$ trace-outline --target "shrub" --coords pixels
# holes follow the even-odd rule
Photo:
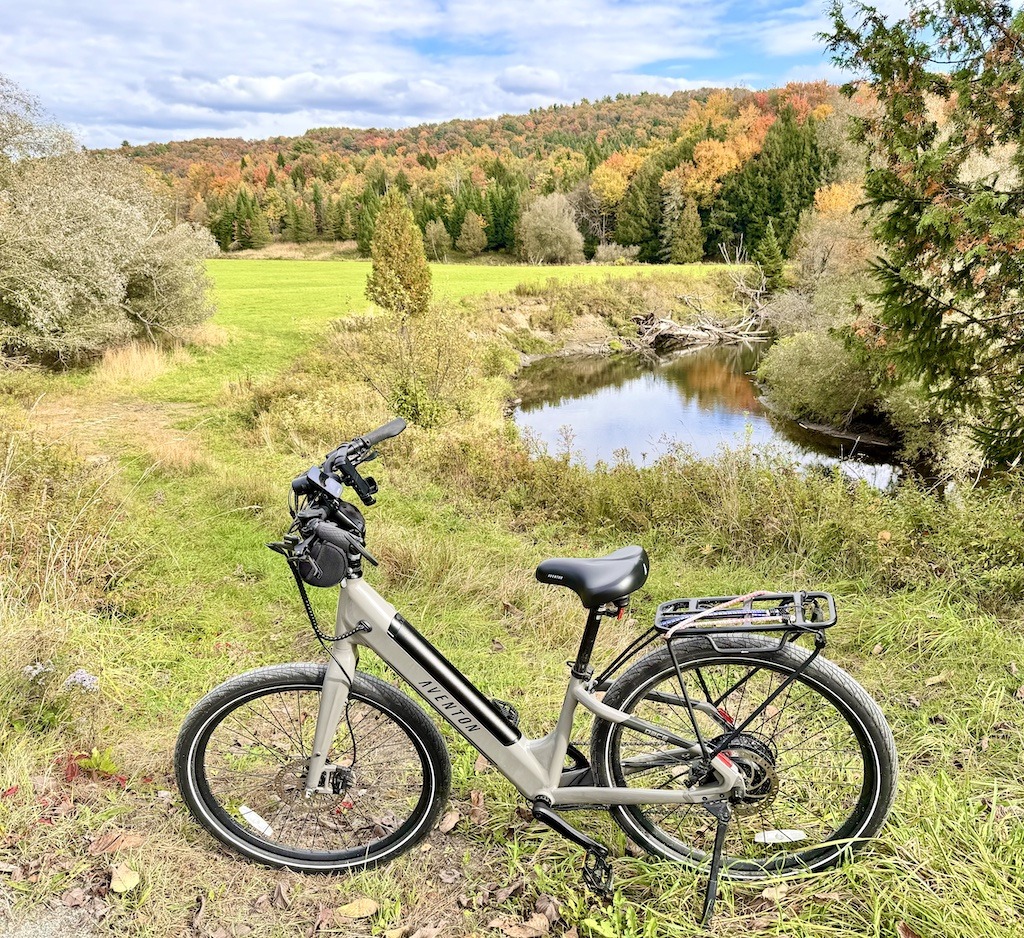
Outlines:
[[[531,263],[578,263],[583,261],[583,237],[576,226],[572,206],[566,197],[558,192],[537,198],[523,214],[519,223],[517,240],[521,257]]]
[[[847,426],[856,418],[870,411],[878,398],[868,376],[852,354],[840,340],[827,334],[801,332],[781,340],[769,349],[758,368],[757,378],[769,387],[771,400],[779,409],[795,418],[805,418],[832,426]]]
[[[634,245],[625,246],[614,243],[604,243],[597,246],[593,259],[596,264],[607,264],[624,265],[636,263],[640,248]]]
[[[97,158],[76,152],[17,164],[0,189],[0,351],[52,363],[73,363],[95,357],[107,348],[138,338],[171,334],[202,321],[212,313],[203,259],[217,251],[210,234],[189,224],[174,225],[168,220],[162,200],[153,193],[142,170],[117,157]]]
[[[470,210],[465,215],[456,245],[459,251],[469,256],[479,255],[487,246],[487,235],[485,229],[485,221],[477,212]]]
[[[427,222],[424,237],[424,244],[427,251],[435,261],[443,262],[447,261],[448,252],[452,249],[452,239],[443,221],[437,219]]]

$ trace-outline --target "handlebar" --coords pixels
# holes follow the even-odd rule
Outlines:
[[[314,467],[305,474],[293,480],[292,489],[298,496],[320,487],[335,497],[340,496],[341,488],[333,473],[341,474],[342,483],[351,486],[364,504],[373,504],[373,496],[377,490],[375,481],[368,477],[364,479],[354,467],[360,463],[375,457],[372,447],[379,443],[397,436],[407,428],[407,422],[401,418],[395,418],[386,424],[348,442],[329,453],[321,467]],[[337,486],[339,491],[332,491]]]
[[[354,442],[360,442],[368,448],[386,440],[397,436],[403,432],[407,426],[406,421],[402,418],[395,418],[388,423],[366,434]]]

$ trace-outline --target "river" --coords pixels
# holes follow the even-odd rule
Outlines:
[[[812,431],[769,411],[761,402],[752,375],[767,345],[759,343],[706,348],[654,363],[645,363],[633,356],[548,357],[525,367],[519,374],[514,418],[527,437],[554,453],[564,452],[567,445],[573,457],[590,465],[625,458],[639,465],[647,464],[680,443],[700,456],[710,456],[724,447],[748,446],[756,451],[770,447],[783,452],[801,466],[839,466],[844,473],[885,489],[900,472],[889,461],[892,453],[857,440],[840,440]]]

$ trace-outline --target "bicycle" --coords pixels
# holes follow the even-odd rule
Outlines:
[[[658,606],[654,623],[597,675],[590,662],[602,619],[623,619],[632,594],[648,579],[649,561],[642,547],[627,547],[600,558],[545,559],[536,569],[538,581],[573,589],[587,611],[586,621],[556,726],[540,740],[523,736],[515,706],[486,696],[363,579],[363,562],[377,563],[366,547],[366,524],[358,507],[343,498],[347,486],[366,505],[374,504],[378,485],[356,467],[376,457],[376,446],[405,430],[400,418],[342,445],[292,483],[291,527],[283,542],[267,545],[286,557],[314,632],[329,654],[326,664],[300,663],[264,667],[229,679],[200,700],[185,719],[176,745],[175,766],[180,791],[193,816],[221,843],[258,863],[310,873],[365,869],[397,857],[428,835],[447,803],[451,779],[447,747],[435,723],[407,694],[357,669],[360,648],[370,648],[509,781],[532,806],[532,815],[584,849],[583,879],[595,891],[607,893],[611,886],[610,849],[559,814],[564,809],[607,809],[627,837],[650,854],[695,868],[710,864],[702,920],[712,915],[720,875],[743,881],[814,872],[838,863],[880,831],[893,801],[898,763],[892,734],[879,708],[855,680],[819,654],[837,617],[833,598],[825,593],[769,593],[671,600]],[[334,634],[321,630],[304,586],[340,586]],[[574,714],[581,705],[594,715],[588,756],[570,738]],[[805,635],[814,640],[812,650],[796,644]],[[636,657],[659,640],[660,648]]]

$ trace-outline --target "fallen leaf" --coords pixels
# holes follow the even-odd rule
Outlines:
[[[898,938],[921,938],[921,936],[910,926],[903,922],[898,922],[896,928]]]
[[[206,908],[205,897],[201,893],[197,900],[197,905],[192,917],[192,928],[197,931],[198,931],[203,920]]]
[[[987,751],[989,747],[989,737],[983,736],[979,741],[979,749],[983,752]]]
[[[447,884],[453,884],[460,878],[460,874],[457,870],[451,869],[446,869],[439,872],[438,876],[441,881]]]
[[[541,938],[548,933],[550,926],[548,919],[540,913],[535,913],[527,922],[519,922],[510,918],[496,918],[488,923],[488,927],[499,930],[509,938]]]
[[[145,843],[146,839],[142,834],[126,831],[107,831],[93,840],[87,851],[89,855],[95,856],[105,853],[111,853],[120,850],[138,847]]]
[[[524,613],[513,604],[507,600],[503,600],[502,604],[503,614],[519,617],[523,617]]]
[[[490,649],[491,653],[495,654],[503,652],[505,650],[505,646],[498,639],[494,638],[491,643]]]
[[[1023,685],[1017,689],[1015,693],[1015,697],[1019,700],[1024,700],[1024,685]]]
[[[945,671],[939,674],[929,677],[924,682],[925,686],[933,686],[938,684],[947,682],[950,676],[949,671]]]
[[[442,926],[422,926],[409,937],[412,938],[435,938],[442,933]]]
[[[483,791],[473,789],[470,793],[471,806],[472,805],[469,815],[470,821],[477,825],[482,825],[488,814],[483,805],[484,801]]]
[[[111,868],[111,874],[110,889],[114,892],[121,894],[127,893],[136,887],[140,882],[141,878],[139,873],[123,862]]]
[[[282,910],[288,910],[291,905],[288,882],[279,881],[275,886],[274,892],[271,901],[272,907]]]
[[[403,926],[398,928],[386,930],[384,933],[384,938],[403,938],[407,933],[407,928]]]
[[[88,897],[84,889],[80,887],[76,887],[65,894],[62,899],[63,904],[69,908],[78,908],[86,904]]]
[[[358,919],[369,918],[378,912],[379,908],[378,903],[367,897],[361,897],[335,909],[338,915],[353,919]]]
[[[555,898],[546,894],[541,894],[536,901],[535,908],[536,912],[545,916],[552,925],[560,919],[560,911],[561,903]]]
[[[1016,662],[1010,662],[1008,667],[1011,675],[1013,676],[1017,676],[1019,672],[1019,669]]]
[[[482,774],[490,770],[490,763],[486,757],[482,754],[479,754],[474,764],[474,770],[475,774]]]
[[[314,938],[324,930],[335,924],[335,914],[333,910],[322,906],[319,910],[316,920],[312,924],[307,932],[307,938]]]
[[[907,699],[907,706],[912,709],[919,709],[921,706],[921,702],[917,697],[913,695],[909,695]]]
[[[891,532],[887,530],[883,530],[878,533],[877,537],[880,544],[884,544],[889,542],[891,540],[892,536]]]
[[[521,877],[508,886],[499,890],[495,893],[494,900],[495,904],[502,904],[510,898],[519,895],[524,891],[525,881]]]
[[[759,894],[761,898],[767,899],[771,901],[779,902],[788,894],[790,887],[783,883],[767,887]]]
[[[928,718],[929,724],[936,725],[948,725],[948,719],[942,714],[934,714]]]
[[[882,654],[884,650],[883,644],[878,643],[873,647],[872,651],[872,655],[878,656]]]
[[[460,812],[452,810],[446,813],[441,820],[438,826],[438,830],[445,835],[455,828],[461,818]]]

